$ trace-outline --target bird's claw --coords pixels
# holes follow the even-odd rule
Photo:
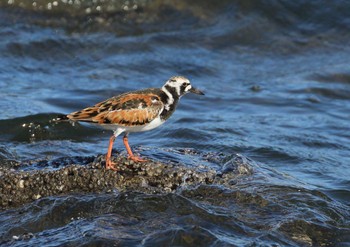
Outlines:
[[[112,162],[109,158],[107,161],[106,159],[106,170],[109,170],[118,171],[117,167],[116,169],[115,167],[116,163]]]
[[[131,160],[135,161],[136,162],[147,162],[147,160],[145,159],[140,158],[142,157],[134,156],[129,156],[128,159]]]

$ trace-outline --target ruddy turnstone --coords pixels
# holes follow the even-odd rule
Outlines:
[[[116,137],[122,133],[124,133],[123,141],[130,159],[137,162],[147,161],[134,155],[128,143],[128,134],[131,132],[139,132],[151,130],[161,125],[172,115],[175,110],[180,98],[184,95],[190,92],[195,94],[204,95],[202,91],[195,89],[187,78],[180,76],[174,76],[167,81],[162,88],[151,88],[124,93],[120,95],[112,97],[93,106],[71,113],[66,116],[69,120],[92,123],[106,129],[112,130],[114,132],[109,141],[108,150],[106,156],[106,169],[117,170],[111,160],[112,149]]]

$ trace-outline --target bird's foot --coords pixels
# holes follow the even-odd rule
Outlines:
[[[116,169],[115,167],[116,163],[113,162],[109,159],[107,159],[106,162],[106,167],[105,165],[106,170],[110,170],[109,169],[114,171],[118,171],[117,167]]]
[[[129,156],[128,159],[131,160],[135,161],[136,162],[147,162],[147,160],[145,159],[140,158],[142,157],[134,156]]]

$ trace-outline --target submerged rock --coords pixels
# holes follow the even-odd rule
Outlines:
[[[148,193],[167,193],[176,191],[179,187],[202,184],[210,184],[214,183],[223,184],[223,181],[232,179],[240,175],[248,175],[253,169],[246,163],[242,162],[241,156],[236,156],[225,164],[223,171],[216,171],[212,169],[189,167],[179,164],[169,164],[156,161],[150,161],[139,163],[134,162],[122,157],[114,158],[118,172],[104,169],[105,160],[103,155],[97,157],[94,161],[86,165],[71,164],[56,170],[48,169],[29,171],[19,171],[12,168],[0,168],[0,207],[5,208],[18,206],[24,203],[36,200],[43,197],[73,193],[87,193],[117,190],[122,191],[130,190]]]

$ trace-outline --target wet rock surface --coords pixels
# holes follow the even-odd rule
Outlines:
[[[104,155],[100,155],[91,162],[85,165],[77,164],[73,163],[56,169],[49,168],[45,168],[41,170],[23,171],[20,165],[16,164],[12,167],[3,165],[0,169],[0,207],[3,208],[15,207],[44,197],[74,193],[90,193],[103,192],[115,190],[124,191],[130,190],[153,194],[156,193],[169,193],[174,192],[182,187],[203,184],[211,184],[215,183],[220,184],[231,184],[234,179],[241,175],[249,175],[253,172],[246,159],[238,155],[231,159],[224,165],[222,170],[217,171],[204,166],[194,167],[189,167],[181,164],[165,163],[154,161],[150,161],[139,163],[134,162],[122,157],[115,157],[114,161],[119,172],[104,169],[105,164]]]

